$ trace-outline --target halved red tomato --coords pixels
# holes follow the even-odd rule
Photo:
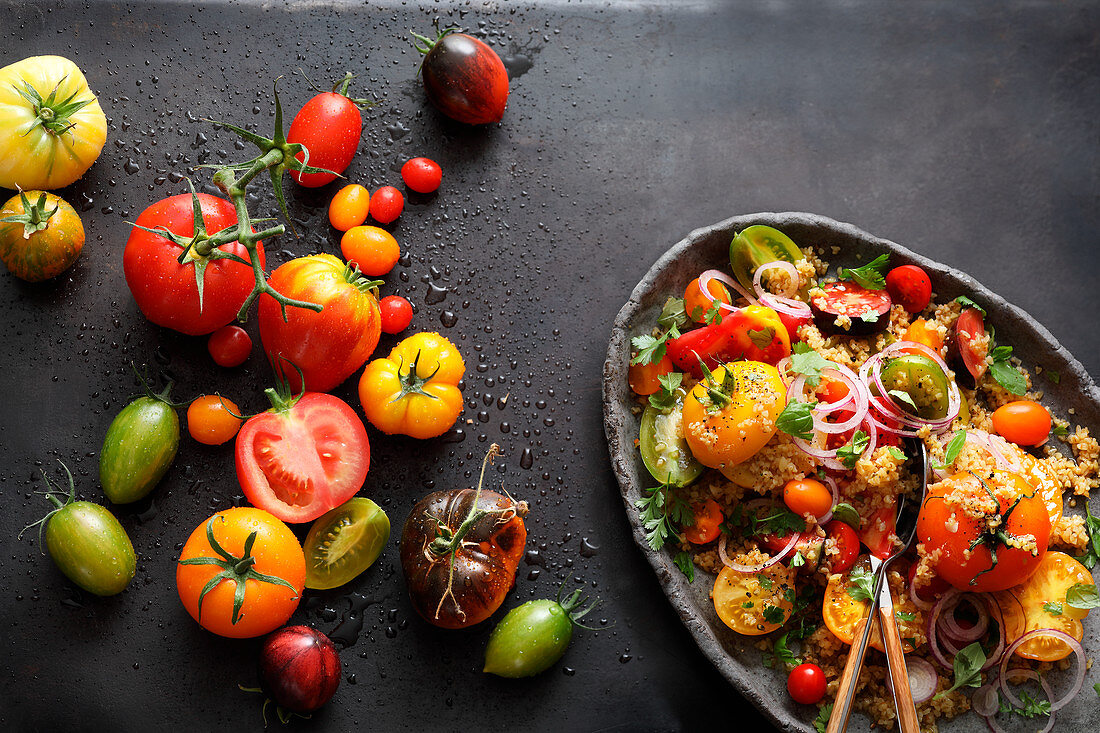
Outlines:
[[[240,430],[235,445],[237,475],[248,501],[286,522],[295,523],[310,521],[349,500],[363,484],[369,468],[370,450],[365,426],[349,405],[339,398],[328,394],[307,392],[297,398],[288,398],[272,389],[267,392],[274,408],[249,419]]]

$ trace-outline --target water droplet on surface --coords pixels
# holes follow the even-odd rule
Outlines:
[[[533,465],[533,456],[530,448],[524,448],[520,458],[520,467],[524,469],[531,469]]]
[[[429,283],[429,288],[425,298],[425,303],[431,305],[441,303],[446,298],[448,291],[446,288],[440,287],[433,283]]]

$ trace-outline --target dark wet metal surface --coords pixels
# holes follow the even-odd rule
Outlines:
[[[199,120],[209,116],[268,131],[271,81],[281,73],[284,103],[294,110],[312,94],[297,67],[319,84],[353,70],[359,91],[381,101],[366,117],[363,144],[347,176],[369,187],[399,183],[399,163],[417,154],[437,159],[446,171],[439,195],[413,198],[393,230],[408,254],[382,292],[405,294],[419,306],[412,329],[440,330],[456,341],[468,360],[464,441],[423,443],[372,436],[372,469],[363,493],[382,503],[398,528],[416,499],[434,489],[470,485],[489,441],[506,449],[494,479],[532,504],[528,557],[505,607],[553,594],[566,576],[590,583],[614,629],[578,633],[563,662],[539,678],[515,682],[488,678],[479,671],[488,628],[448,634],[419,622],[407,601],[392,542],[375,568],[347,588],[308,596],[294,619],[333,633],[343,646],[345,676],[335,700],[302,729],[693,729],[718,718],[754,729],[767,723],[712,667],[683,628],[630,534],[603,440],[599,379],[611,321],[649,265],[687,232],[745,211],[806,210],[847,221],[963,271],[1035,316],[1094,374],[1100,372],[1100,342],[1091,323],[1100,304],[1097,288],[1099,12],[1093,3],[922,3],[911,7],[872,3],[495,3],[247,4],[243,5],[6,3],[0,38],[0,65],[43,52],[70,56],[84,69],[111,122],[104,154],[83,180],[62,192],[82,212],[89,239],[77,266],[54,282],[33,287],[0,272],[0,345],[5,375],[0,416],[0,699],[0,728],[19,730],[259,730],[259,699],[236,689],[254,684],[254,642],[225,641],[198,629],[175,597],[174,560],[190,531],[214,511],[240,501],[229,450],[200,447],[185,436],[176,464],[149,501],[116,510],[139,555],[138,575],[125,594],[101,601],[74,590],[19,528],[45,513],[36,461],[50,469],[60,457],[77,471],[81,497],[103,502],[95,473],[100,444],[109,421],[136,391],[129,362],[162,368],[177,380],[178,397],[217,390],[258,411],[269,375],[257,350],[241,370],[220,370],[208,359],[204,341],[161,330],[142,319],[124,285],[120,258],[130,221],[153,200],[187,190],[181,178],[197,163],[239,159],[232,137]],[[448,122],[429,108],[418,85],[409,29],[425,32],[436,15],[470,28],[500,51],[515,78],[504,121],[498,128],[470,129]],[[290,195],[302,241],[286,237],[269,245],[269,267],[309,251],[339,252],[324,212],[334,187]],[[335,392],[357,405],[352,380]],[[276,211],[265,193],[254,209]]]

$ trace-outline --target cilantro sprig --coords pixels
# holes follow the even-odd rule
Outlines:
[[[857,601],[873,601],[874,575],[866,567],[858,566],[851,571],[849,575],[849,585],[846,591],[850,597]]]
[[[648,494],[634,503],[640,511],[640,519],[646,531],[646,541],[655,552],[661,550],[668,541],[679,539],[679,527],[692,525],[694,519],[690,504],[673,491],[673,485],[667,481],[659,486],[647,490]]]
[[[802,663],[802,659],[798,657],[790,649],[788,645],[788,638],[791,632],[787,632],[780,636],[775,642],[771,651],[767,652],[763,655],[763,662],[764,666],[771,668],[779,666],[780,668],[796,666]]]
[[[680,329],[689,321],[684,308],[684,300],[677,298],[669,298],[666,302],[658,319],[657,324],[659,328],[664,329],[661,335],[643,334],[632,338],[631,343],[638,353],[630,362],[631,365],[643,365],[658,362],[665,357],[668,340],[678,338],[681,334]]]
[[[819,387],[822,372],[833,365],[804,342],[799,342],[793,345],[790,368],[792,372],[806,376],[806,383],[811,387]]]
[[[858,268],[840,268],[837,273],[841,279],[851,279],[864,288],[870,290],[882,290],[886,287],[885,272],[889,262],[889,255],[883,254],[866,264]]]

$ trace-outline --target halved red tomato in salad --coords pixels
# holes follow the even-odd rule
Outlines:
[[[296,399],[283,399],[273,390],[267,390],[274,409],[250,418],[239,431],[235,446],[237,475],[246,497],[253,505],[266,510],[285,522],[298,523],[312,520],[350,499],[363,484],[369,468],[370,450],[364,425],[350,406],[338,397],[322,393],[307,393]]]

